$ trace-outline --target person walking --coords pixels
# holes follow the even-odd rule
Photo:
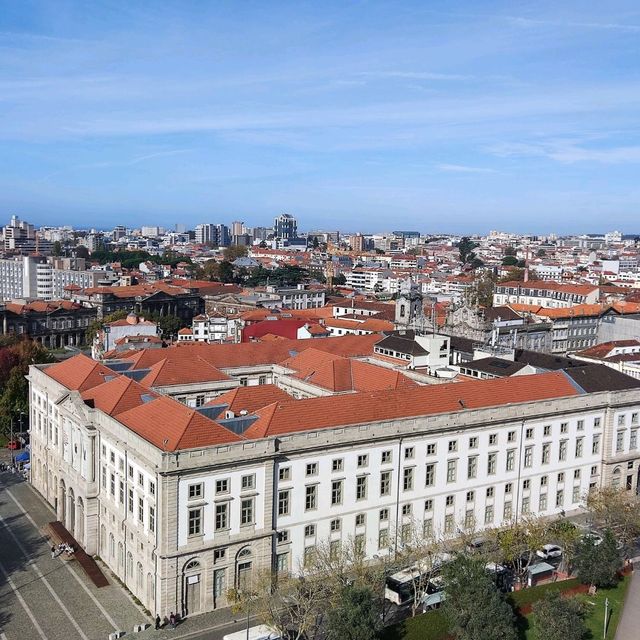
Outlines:
[[[51,558],[54,559],[55,559],[56,555],[56,548],[57,547],[53,546],[51,548]]]
[[[160,614],[157,614],[155,620],[155,629],[158,630],[161,628],[161,619],[159,615]]]
[[[176,627],[176,617],[174,613],[172,612],[171,611],[169,618],[170,625],[172,629],[175,629]]]

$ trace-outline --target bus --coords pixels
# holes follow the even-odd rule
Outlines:
[[[442,566],[452,558],[449,553],[444,553],[437,556],[428,567],[422,566],[418,563],[397,572],[387,577],[385,588],[384,598],[400,607],[412,602],[415,596],[416,588],[419,584],[422,589],[426,578],[430,581],[426,586],[427,593],[438,591],[439,581],[437,574]]]

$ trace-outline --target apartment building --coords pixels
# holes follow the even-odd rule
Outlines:
[[[637,491],[639,470],[640,382],[609,369],[604,377],[598,365],[512,378],[422,386],[397,379],[389,387],[367,388],[376,375],[362,370],[360,387],[321,397],[288,398],[278,382],[245,389],[242,403],[234,390],[203,407],[190,408],[149,387],[148,383],[80,355],[61,363],[30,367],[32,484],[55,509],[59,518],[89,553],[98,555],[148,609],[193,614],[227,606],[226,595],[230,588],[242,589],[251,575],[262,569],[293,573],[312,559],[316,546],[327,541],[334,546],[352,540],[369,557],[395,553],[416,527],[426,535],[455,536],[460,530],[476,530],[509,522],[519,514],[533,513],[547,516],[578,511],[589,488],[611,484]],[[297,363],[298,388],[311,383],[305,369],[317,359],[308,353],[306,365]],[[349,337],[305,342],[335,343],[357,339]],[[222,352],[230,345],[203,345]],[[327,371],[336,371],[326,353]]]
[[[536,305],[549,308],[565,308],[585,304],[596,304],[599,299],[599,288],[593,285],[571,284],[565,284],[549,281],[540,280],[527,282],[511,281],[497,284],[493,297],[494,306],[508,305],[512,303],[531,305]]]

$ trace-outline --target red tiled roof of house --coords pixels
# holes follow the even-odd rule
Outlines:
[[[142,404],[150,398],[160,397],[158,395],[129,378],[118,374],[115,378],[86,391],[81,394],[84,401],[92,403],[94,407],[111,416],[116,416],[120,413],[127,411]]]
[[[36,300],[24,304],[13,302],[4,303],[7,310],[17,314],[32,312],[45,312],[50,313],[59,310],[74,310],[82,308],[80,304],[65,300],[56,300],[46,301]]]
[[[46,374],[64,386],[71,390],[76,390],[82,392],[105,382],[105,378],[116,375],[112,370],[98,362],[82,354],[78,354],[61,362],[48,366],[45,370]]]
[[[520,281],[511,281],[501,282],[496,286],[501,287],[506,287],[557,291],[581,295],[587,295],[600,288],[595,285],[567,283],[559,283],[554,281],[534,280],[530,280],[526,282]]]
[[[176,401],[165,396],[160,397],[119,414],[117,419],[135,433],[159,448],[169,451],[210,446],[236,442],[244,439],[200,413]]]
[[[579,391],[563,372],[551,372],[519,377],[424,386],[417,386],[413,388],[307,399],[291,403],[275,403],[257,412],[259,418],[243,434],[248,438],[260,438],[301,431],[369,423],[397,419],[446,413],[458,412],[464,409],[474,409],[560,397],[579,396]]]
[[[596,358],[606,358],[611,351],[619,347],[640,347],[640,340],[632,339],[611,341],[598,344],[578,352],[575,354],[582,356]]]
[[[283,403],[291,401],[295,403],[295,399],[274,384],[266,384],[254,386],[242,386],[229,391],[207,402],[204,406],[218,406],[222,404],[228,405],[229,409],[237,415],[243,410],[252,413],[275,402]]]

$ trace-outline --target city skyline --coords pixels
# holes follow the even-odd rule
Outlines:
[[[593,232],[612,227],[633,234],[640,196],[637,182],[640,142],[636,124],[640,87],[635,60],[640,32],[640,13],[631,1],[602,6],[580,3],[522,5],[430,3],[302,6],[280,3],[203,7],[194,3],[138,4],[134,9],[113,2],[95,5],[89,15],[75,2],[54,6],[37,2],[7,4],[0,19],[0,44],[4,52],[0,73],[1,210],[46,225],[62,218],[68,224],[109,228],[126,220],[132,226],[246,219],[265,225],[281,212],[291,211],[306,228],[347,228],[371,232],[392,227],[455,233],[485,232],[494,227],[527,234]]]

